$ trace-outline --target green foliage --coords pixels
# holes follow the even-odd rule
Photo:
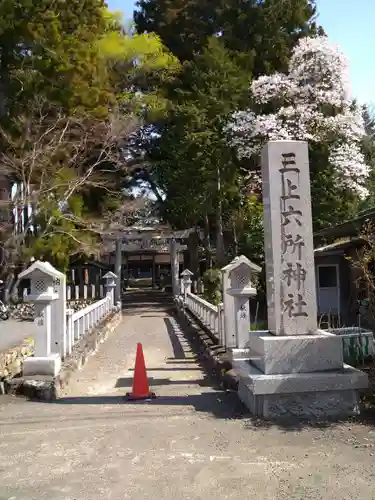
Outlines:
[[[155,139],[149,151],[149,156],[156,164],[155,172],[157,181],[166,196],[164,207],[165,216],[175,226],[189,226],[199,224],[204,214],[213,214],[219,200],[227,204],[236,192],[237,164],[233,151],[224,142],[223,126],[227,117],[243,102],[249,83],[249,75],[244,73],[232,59],[219,39],[212,38],[201,55],[197,55],[194,60],[184,64],[183,69],[173,87],[168,89],[172,104],[168,117],[160,130],[160,136]],[[221,188],[218,193],[218,168],[220,173]]]
[[[204,296],[205,300],[206,300],[212,304],[217,305],[221,302],[222,298],[222,274],[220,269],[209,269],[203,274]]]
[[[246,197],[236,215],[236,219],[235,220],[239,237],[239,253],[260,264],[263,260],[264,250],[263,211],[263,205],[255,195]]]
[[[261,1],[255,0],[227,0],[221,16],[222,22],[222,35],[226,45],[236,56],[242,65],[250,70],[254,77],[265,74],[269,74],[275,71],[286,71],[291,51],[299,38],[324,31],[315,24],[316,12],[315,0],[265,0]]]
[[[163,42],[183,63],[183,69],[176,81],[166,86],[166,92],[171,104],[167,119],[156,125],[160,136],[151,141],[148,151],[148,159],[155,165],[154,179],[166,196],[163,206],[165,218],[175,226],[180,227],[203,225],[202,220],[209,220],[211,227],[217,227],[221,216],[226,224],[236,218],[249,191],[245,178],[251,166],[241,164],[227,145],[223,132],[223,125],[232,112],[253,105],[247,98],[252,76],[285,70],[293,47],[299,37],[319,31],[314,21],[316,9],[314,0],[263,0],[220,0],[214,2],[191,0],[139,0],[134,18],[138,33],[155,32]],[[241,234],[240,248],[260,254],[261,228],[257,211],[253,223],[254,236]]]
[[[375,207],[375,118],[374,111],[368,107],[364,107],[363,115],[365,123],[366,132],[367,134],[363,142],[363,152],[365,156],[367,164],[370,166],[370,172],[369,181],[367,187],[369,194],[367,198],[361,203],[361,209],[363,210]]]
[[[123,200],[121,192],[126,172],[126,160],[120,150],[126,147],[132,134],[150,115],[154,118],[165,112],[166,102],[160,83],[169,81],[179,69],[178,60],[165,49],[158,36],[152,34],[132,36],[123,30],[119,16],[108,11],[103,0],[71,0],[68,7],[66,1],[0,0],[0,44],[2,107],[0,115],[1,172],[23,187],[17,204],[33,205],[33,220],[25,221],[25,234],[10,238],[11,242],[8,246],[21,245],[23,250],[16,252],[18,259],[23,251],[35,257],[44,257],[62,269],[66,268],[68,258],[75,253],[95,253],[98,240],[98,228],[103,227],[103,217],[118,209]]]
[[[163,42],[181,61],[192,60],[197,53],[201,53],[211,37],[219,33],[225,46],[242,65],[257,75],[285,69],[288,61],[291,49],[299,38],[319,31],[314,21],[316,12],[315,2],[310,0],[265,0],[261,2],[257,0],[218,0],[214,2],[207,0],[139,0],[137,4],[138,8],[134,17],[138,33],[154,32],[160,36]]]
[[[0,13],[2,20],[0,31],[0,49],[3,74],[7,82],[7,92],[11,107],[16,109],[27,104],[28,100],[37,94],[70,110],[78,110],[87,109],[100,115],[107,110],[113,100],[102,65],[98,63],[96,40],[104,34],[106,29],[105,9],[103,0],[71,0],[68,10],[63,0],[52,2],[46,0],[35,2],[28,0],[21,0],[17,2],[3,0],[0,4]]]
[[[141,0],[136,3],[138,8],[134,15],[134,19],[138,33],[153,32],[159,35],[168,49],[182,61],[192,59],[193,55],[198,52],[206,45],[208,38],[218,32],[218,27],[220,26],[219,15],[219,11],[223,4],[223,0],[217,0],[214,7],[211,1],[207,0],[198,1],[176,0]]]
[[[328,162],[328,153],[326,147],[322,145],[309,148],[311,189],[313,226],[315,231],[338,224],[346,220],[353,218],[358,211],[360,202],[360,197],[356,192],[343,185],[337,172]]]
[[[121,78],[123,90],[131,88],[131,80],[140,75],[155,72],[162,78],[166,79],[177,67],[176,59],[164,49],[158,37],[151,34],[131,37],[122,31],[120,17],[107,11],[103,0],[70,0],[68,9],[64,0],[52,2],[45,0],[34,2],[30,0],[21,0],[17,2],[10,0],[1,0],[0,5],[0,13],[2,20],[0,28],[0,49],[3,80],[11,108],[21,107],[36,95],[42,96],[48,101],[63,107],[67,111],[75,113],[89,112],[101,117],[107,116],[119,98],[118,89],[115,84]],[[119,64],[121,71],[127,70],[122,75],[116,74]]]
[[[68,221],[59,212],[54,212],[54,219],[53,227],[50,231],[46,230],[38,234],[34,237],[29,238],[27,247],[23,250],[26,258],[33,257],[37,259],[42,259],[50,262],[62,272],[66,272],[68,268],[70,257],[75,254],[84,253],[87,255],[93,254],[98,254],[98,248],[99,240],[95,238],[91,232],[78,229],[74,224]]]

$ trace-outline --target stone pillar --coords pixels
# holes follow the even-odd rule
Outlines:
[[[266,277],[267,285],[268,328],[274,335],[308,335],[317,331],[317,315],[316,292],[311,205],[308,153],[307,142],[289,141],[275,141],[267,144],[263,150],[262,165]]]
[[[115,253],[115,273],[117,277],[116,281],[115,300],[116,303],[121,303],[121,288],[122,266],[122,243],[121,239],[117,239],[119,240],[116,240]]]
[[[35,317],[34,322],[36,326],[35,353],[35,357],[46,357],[50,356],[51,352],[51,344],[52,322],[52,309],[51,305],[52,301],[39,301],[35,303]]]
[[[367,375],[344,364],[342,341],[339,336],[317,329],[316,285],[315,281],[308,153],[307,143],[296,141],[273,141],[266,145],[262,154],[262,166],[266,275],[267,281],[268,327],[270,331],[250,333],[248,344],[247,361],[234,359],[233,366],[238,376],[238,395],[254,415],[269,418],[299,417],[311,419],[341,418],[358,414],[359,390],[366,388],[368,383]]]
[[[222,284],[223,304],[224,326],[224,330],[222,333],[223,341],[223,345],[227,348],[232,348],[236,347],[236,338],[234,324],[235,319],[234,316],[234,297],[227,292],[230,288],[229,270],[228,272],[226,265],[222,270]]]
[[[173,295],[174,297],[178,296],[179,292],[178,290],[179,288],[179,255],[177,249],[177,243],[175,239],[171,239],[170,244],[170,255],[171,269],[172,287]]]
[[[60,355],[63,360],[68,352],[67,324],[66,319],[67,313],[66,302],[66,276],[55,269],[50,263],[46,262],[45,265],[50,267],[52,272],[56,273],[56,277],[54,280],[54,292],[59,296],[52,304],[52,322],[53,326],[52,335],[52,341],[51,352],[60,354]]]
[[[198,280],[200,274],[199,261],[199,237],[197,232],[195,231],[189,233],[188,240],[188,244],[189,266],[190,270],[193,272],[195,281]]]

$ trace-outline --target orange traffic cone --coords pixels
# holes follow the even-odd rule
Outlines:
[[[133,383],[132,392],[126,395],[127,399],[135,401],[140,400],[155,398],[156,397],[154,393],[150,392],[145,363],[143,352],[142,344],[138,342],[137,347],[136,358],[135,365]]]

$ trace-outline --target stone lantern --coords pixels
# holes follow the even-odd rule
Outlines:
[[[181,290],[183,294],[184,298],[185,303],[186,302],[186,298],[188,293],[191,293],[192,278],[193,274],[190,270],[186,269],[181,274],[182,281],[181,282]]]
[[[35,338],[35,353],[33,357],[29,357],[24,360],[23,369],[23,375],[47,375],[56,376],[60,370],[61,365],[60,346],[62,339],[58,339],[52,333],[55,328],[55,318],[53,315],[53,306],[59,298],[59,294],[56,290],[56,280],[60,277],[61,273],[55,269],[48,263],[36,261],[26,270],[19,274],[19,279],[30,279],[31,291],[27,298],[31,302],[35,304],[35,317],[34,321],[37,327]],[[54,341],[59,345],[53,346]],[[66,323],[65,317],[63,322]]]
[[[106,291],[106,295],[111,301],[111,308],[114,307],[115,303],[115,291],[117,284],[117,278],[118,278],[116,274],[110,271],[103,276],[105,291]]]
[[[236,258],[230,263],[222,269],[223,279],[223,293],[224,313],[225,335],[225,346],[228,348],[234,348],[243,349],[249,340],[250,321],[249,298],[256,295],[257,291],[253,283],[255,275],[260,274],[261,268],[242,255]]]

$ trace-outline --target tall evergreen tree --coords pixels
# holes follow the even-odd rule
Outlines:
[[[185,63],[183,72],[170,95],[173,101],[168,119],[160,130],[160,136],[156,138],[149,156],[157,165],[155,172],[159,184],[166,195],[163,214],[176,226],[187,226],[203,224],[203,220],[209,220],[216,229],[217,239],[217,247],[220,253],[218,260],[223,262],[222,220],[226,211],[236,197],[239,172],[239,163],[236,159],[233,150],[227,146],[223,129],[227,119],[237,107],[245,105],[250,78],[233,60],[220,39],[212,36],[202,54],[197,54],[193,60]]]
[[[152,31],[158,34],[166,46],[182,61],[191,60],[196,52],[202,52],[209,38],[214,35],[220,35],[225,45],[254,76],[275,71],[284,71],[287,67],[290,52],[299,38],[320,31],[315,22],[316,11],[315,0],[219,0],[212,2],[205,0],[139,0],[134,17],[138,32]]]

